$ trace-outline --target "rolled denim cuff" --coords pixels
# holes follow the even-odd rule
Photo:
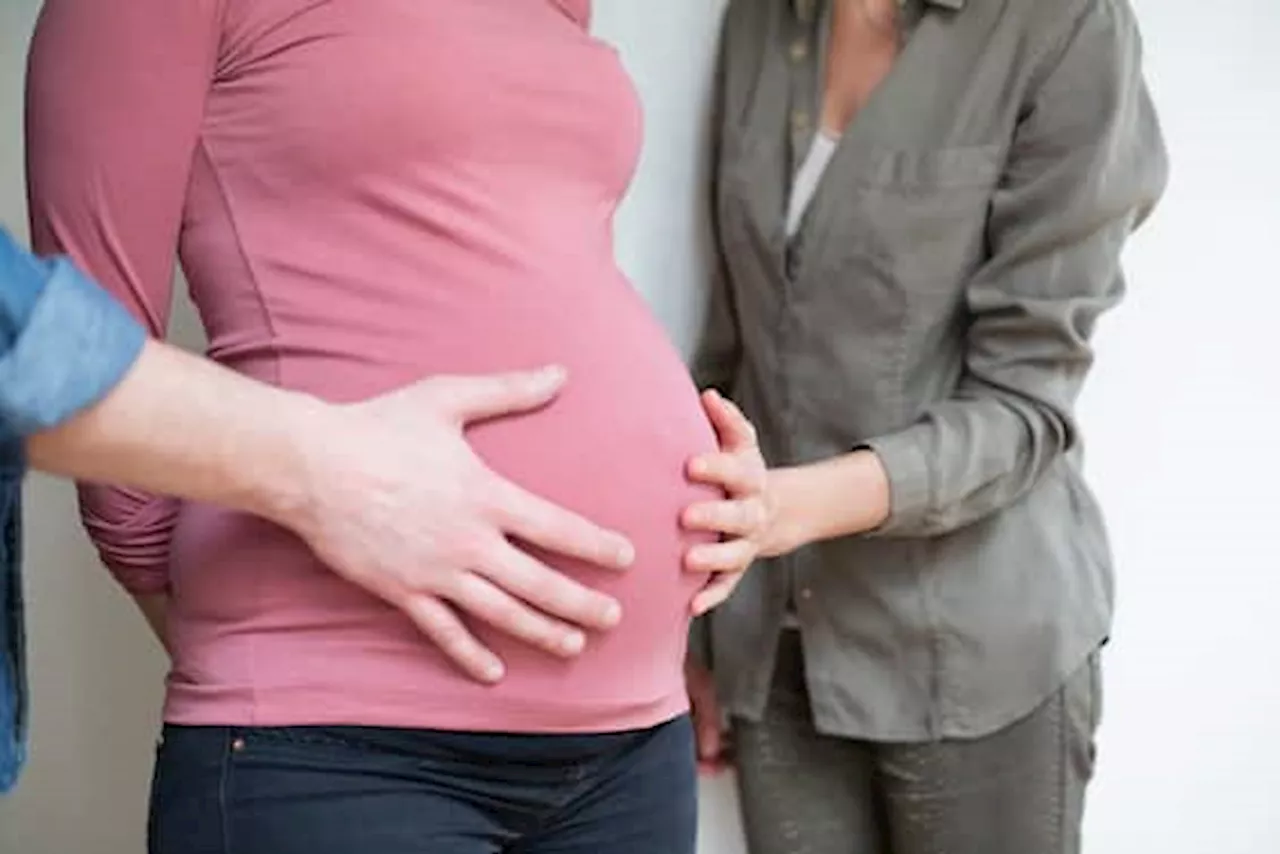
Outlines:
[[[77,271],[68,260],[51,260],[51,274],[27,321],[9,351],[0,356],[0,422],[8,432],[23,437],[54,427],[103,398],[120,382],[137,359],[147,339],[145,330],[108,294]]]

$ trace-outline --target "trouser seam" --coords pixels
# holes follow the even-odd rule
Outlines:
[[[1067,718],[1069,711],[1067,707],[1068,691],[1064,688],[1058,692],[1056,723],[1058,730],[1058,749],[1057,753],[1058,783],[1054,795],[1056,818],[1056,846],[1062,854],[1068,854],[1066,826],[1066,812],[1065,803],[1067,798],[1068,752],[1069,748]]]
[[[227,796],[233,751],[234,731],[228,729],[223,750],[218,790],[218,801],[221,841],[221,849],[224,854],[231,854],[231,844],[230,821]]]

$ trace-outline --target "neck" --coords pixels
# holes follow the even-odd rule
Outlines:
[[[838,34],[843,30],[857,30],[864,39],[869,34],[876,34],[882,37],[891,35],[896,39],[898,34],[900,6],[898,0],[836,0],[833,11],[833,31]]]
[[[900,44],[900,29],[897,17],[897,0],[837,0],[834,10],[826,73],[822,112],[822,127],[837,133],[842,132],[888,73],[897,57]]]

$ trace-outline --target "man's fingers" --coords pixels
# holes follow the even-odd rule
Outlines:
[[[703,406],[715,430],[723,449],[730,452],[755,448],[758,443],[756,429],[734,403],[713,390],[708,390],[702,394]]]
[[[559,619],[570,625],[591,629],[604,630],[616,626],[621,617],[621,607],[615,599],[581,584],[560,572],[540,562],[513,545],[504,541],[489,553],[475,571],[506,592],[524,601],[550,617]]]
[[[688,476],[693,482],[719,487],[731,495],[748,495],[762,491],[766,474],[753,459],[738,453],[715,452],[694,457],[688,464]]]
[[[498,479],[494,486],[494,509],[497,514],[497,522],[505,532],[549,552],[580,559],[603,568],[622,569],[630,566],[635,556],[633,545],[620,534],[606,530],[580,516],[528,492],[505,480]]]
[[[709,573],[741,572],[754,561],[757,554],[757,547],[752,541],[744,539],[735,539],[722,542],[695,545],[688,550],[685,557],[685,567],[688,572]]]
[[[524,642],[562,658],[570,658],[580,653],[585,646],[586,636],[581,630],[549,617],[537,611],[480,575],[470,573],[461,578],[449,597],[452,603],[470,615]]]
[[[450,415],[463,424],[531,411],[547,404],[559,393],[566,379],[564,368],[553,366],[538,371],[465,377],[451,377],[434,379],[434,393],[438,395]]]
[[[449,605],[435,597],[426,595],[414,595],[407,603],[400,606],[422,632],[457,666],[476,680],[488,683],[498,682],[505,674],[505,668],[501,660],[476,639]]]
[[[700,503],[690,506],[682,514],[682,524],[687,530],[719,533],[737,537],[752,536],[765,524],[765,508],[758,499],[744,499]]]

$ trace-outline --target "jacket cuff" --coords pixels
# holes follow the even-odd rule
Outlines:
[[[146,332],[122,307],[63,258],[53,262],[53,272],[12,348],[0,358],[0,421],[12,432],[24,437],[53,427],[105,397],[121,380],[135,362],[146,341]]]
[[[860,447],[875,452],[888,475],[890,494],[890,512],[885,522],[875,530],[868,532],[866,536],[910,535],[925,527],[933,511],[932,490],[930,471],[917,428],[909,429],[866,441]]]

